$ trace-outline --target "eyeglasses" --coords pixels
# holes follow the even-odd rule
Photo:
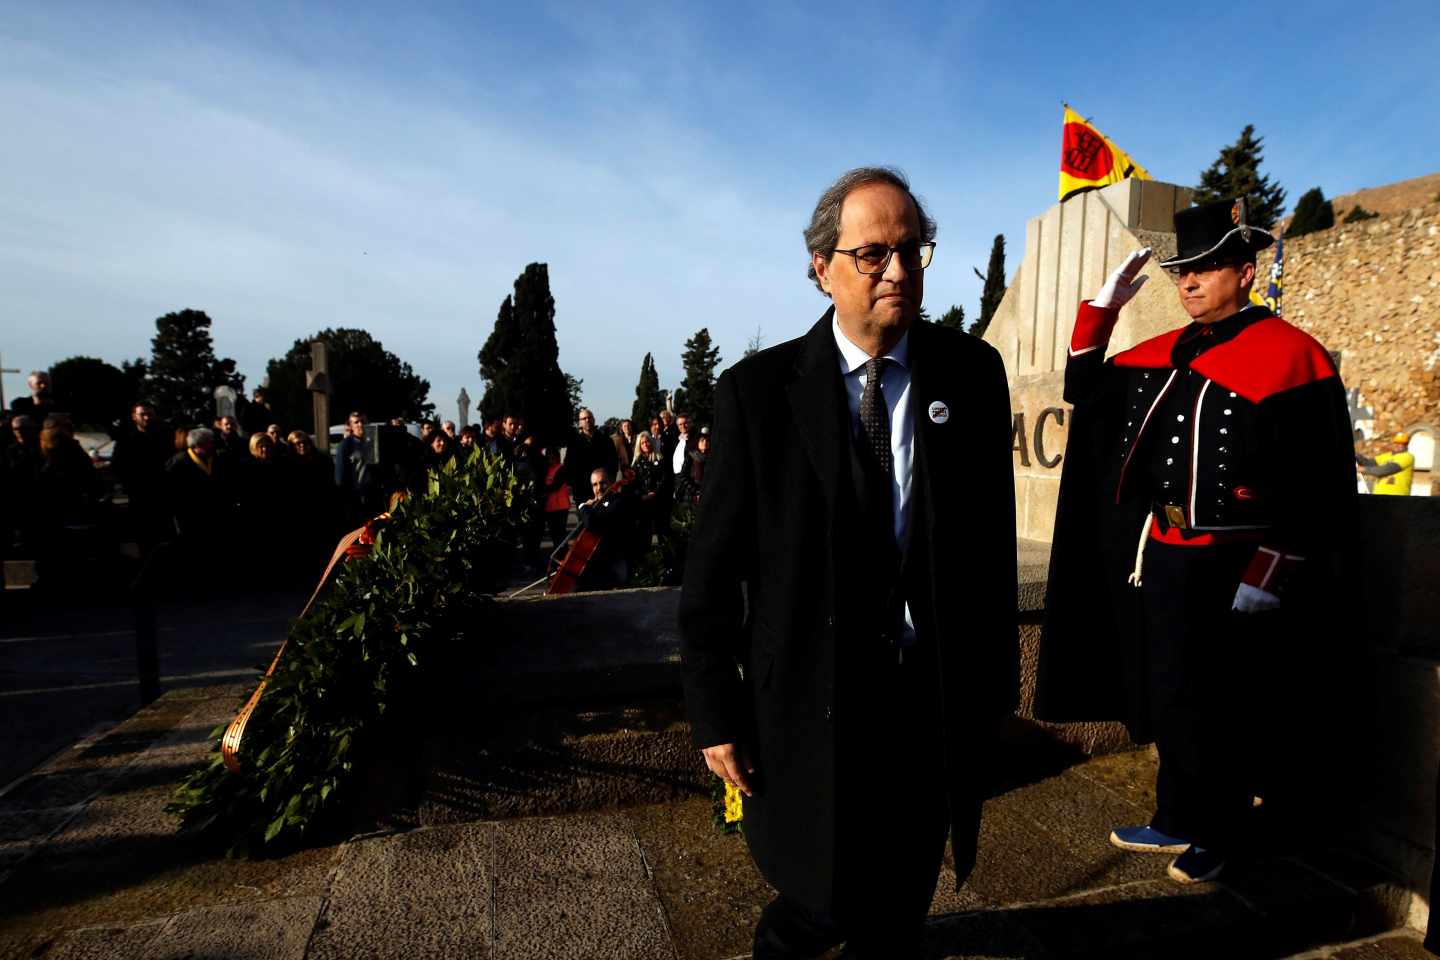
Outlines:
[[[908,270],[925,270],[931,262],[936,244],[932,242],[909,241],[898,247],[892,247],[882,244],[869,244],[848,250],[836,249],[833,253],[844,254],[853,258],[858,272],[864,275],[880,275],[886,271],[893,255],[899,252],[901,264]]]

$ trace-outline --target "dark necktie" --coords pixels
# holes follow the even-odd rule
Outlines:
[[[866,381],[859,406],[862,438],[865,446],[879,468],[888,490],[893,474],[893,455],[891,449],[889,415],[880,381],[886,358],[870,358],[865,364]]]

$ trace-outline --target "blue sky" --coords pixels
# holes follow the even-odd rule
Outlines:
[[[817,196],[840,171],[868,162],[900,165],[939,222],[939,248],[926,280],[926,304],[934,314],[957,302],[973,316],[992,237],[1006,234],[1013,276],[1026,221],[1055,201],[1062,99],[1067,99],[1159,179],[1189,184],[1249,122],[1265,137],[1266,170],[1297,197],[1316,184],[1329,195],[1440,171],[1440,12],[1430,3],[1258,3],[1242,8],[984,3],[698,5],[542,3],[423,5],[0,3],[0,280],[4,366],[31,369],[80,353],[118,362],[148,353],[156,315],[190,306],[209,312],[218,353],[236,358],[252,387],[294,340],[330,325],[363,326],[432,382],[431,399],[450,417],[459,388],[481,395],[475,358],[514,279],[531,260],[549,263],[563,368],[584,379],[586,400],[602,417],[629,410],[643,353],[654,352],[664,388],[679,382],[682,341],[708,326],[728,365],[759,328],[767,345],[802,334],[827,304],[807,281],[801,231]],[[22,376],[5,376],[7,398],[24,389]]]

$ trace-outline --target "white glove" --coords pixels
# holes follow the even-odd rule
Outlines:
[[[1255,613],[1280,609],[1281,604],[1280,598],[1270,592],[1246,583],[1241,583],[1238,587],[1231,610],[1242,613]]]
[[[1093,306],[1104,309],[1119,309],[1131,300],[1147,281],[1149,277],[1139,274],[1150,257],[1152,252],[1150,247],[1144,247],[1130,254],[1120,266],[1109,278],[1099,293],[1092,301]]]

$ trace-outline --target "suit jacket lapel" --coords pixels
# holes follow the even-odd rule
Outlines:
[[[910,415],[913,422],[913,440],[914,444],[910,504],[910,533],[903,562],[907,567],[916,549],[933,549],[931,542],[935,516],[935,502],[932,472],[936,459],[931,444],[930,428],[934,427],[928,416],[928,405],[938,397],[927,356],[927,346],[923,322],[917,322],[910,327]]]
[[[816,472],[821,490],[833,518],[837,508],[840,479],[851,474],[846,463],[842,472],[842,452],[848,445],[848,409],[843,392],[836,346],[831,329],[832,306],[812,328],[805,338],[802,351],[796,362],[796,376],[789,386],[787,393],[798,436]]]

